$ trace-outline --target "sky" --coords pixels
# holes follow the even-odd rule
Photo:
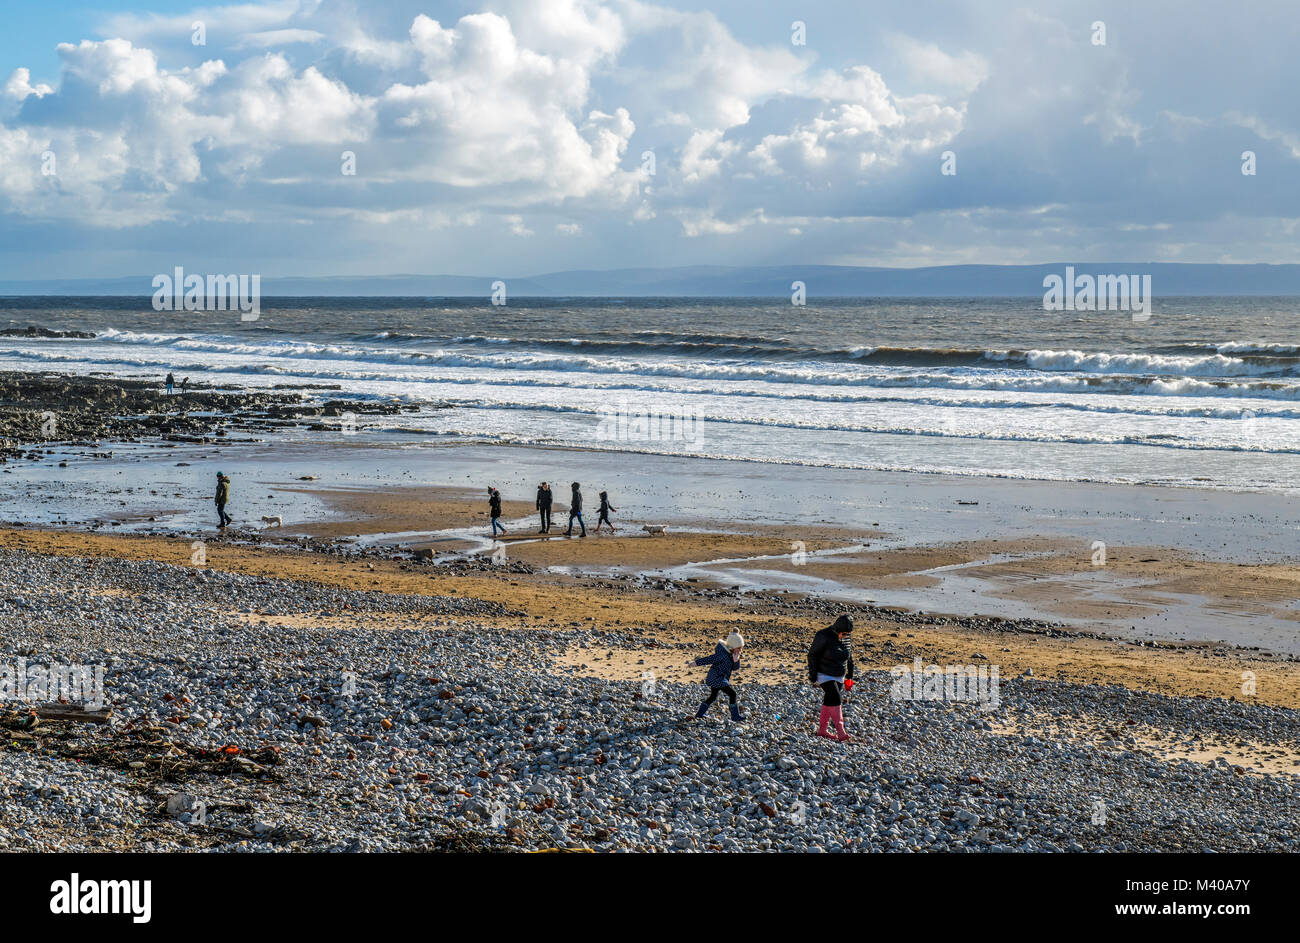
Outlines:
[[[169,0],[10,5],[0,40],[0,279],[107,277],[172,271],[310,276],[414,273],[521,276],[559,270],[692,265],[921,265],[1074,261],[1300,262],[1300,56],[1300,13],[1293,0],[1085,2],[787,2],[591,0],[277,0],[196,6]]]

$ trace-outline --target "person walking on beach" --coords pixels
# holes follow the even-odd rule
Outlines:
[[[568,528],[566,532],[566,536],[572,536],[572,527],[575,517],[581,526],[581,536],[585,538],[585,523],[582,516],[582,496],[580,490],[580,484],[574,481],[571,486],[572,491],[569,511]]]
[[[600,499],[599,516],[594,532],[599,532],[602,523],[608,525],[611,533],[615,530],[608,516],[610,511],[617,511],[609,503],[607,492],[603,491],[599,494]]]
[[[548,483],[543,481],[537,489],[536,506],[540,519],[540,528],[539,533],[547,534],[551,525],[551,512],[553,493],[549,487]]]
[[[694,717],[701,718],[706,714],[720,692],[728,697],[732,722],[741,722],[745,720],[739,710],[736,692],[730,683],[731,674],[741,667],[741,652],[744,646],[743,637],[737,632],[732,632],[724,641],[720,641],[716,644],[714,653],[710,656],[693,659],[687,662],[688,666],[697,666],[709,665],[710,669],[704,683],[710,688],[710,694],[700,705]]]
[[[816,633],[808,654],[808,674],[810,683],[822,689],[823,701],[816,735],[844,742],[852,739],[846,731],[842,711],[842,692],[852,688],[854,671],[851,640],[854,624],[851,616],[844,614],[839,616],[833,625]],[[832,721],[837,734],[832,734],[827,730]]]
[[[226,514],[225,509],[229,499],[231,479],[218,470],[215,497],[215,502],[219,517],[219,527],[223,528],[234,521]]]
[[[171,395],[174,390],[175,379],[173,374],[169,372],[165,379],[166,394]]]
[[[187,389],[188,381],[189,383],[188,377],[184,377],[186,378],[182,378],[180,386],[181,391],[183,392]]]
[[[499,530],[503,535],[506,531],[506,528],[499,521],[501,513],[501,497],[499,491],[489,485],[488,489],[489,497],[489,506],[492,530],[492,535],[494,538]]]

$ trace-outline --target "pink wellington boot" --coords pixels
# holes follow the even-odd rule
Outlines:
[[[846,742],[852,739],[847,733],[845,728],[842,710],[842,706],[830,708],[831,714],[837,733],[836,739],[841,742]]]
[[[832,714],[833,708],[826,706],[822,706],[819,719],[819,728],[815,733],[815,735],[831,739],[836,739],[835,736],[828,731],[828,726],[832,719]]]

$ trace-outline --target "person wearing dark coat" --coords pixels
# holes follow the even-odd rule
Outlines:
[[[737,695],[730,683],[731,674],[741,667],[741,651],[744,645],[743,637],[737,632],[732,632],[726,640],[718,642],[712,655],[693,659],[687,663],[692,666],[711,666],[704,683],[710,688],[710,694],[700,705],[694,717],[699,718],[705,715],[720,692],[726,694],[730,705],[731,719],[736,722],[742,722],[745,718],[740,713],[737,701]]]
[[[551,525],[551,510],[553,498],[553,494],[547,482],[542,482],[537,490],[536,507],[539,513],[541,527],[538,533],[547,534]]]
[[[838,617],[833,625],[817,632],[808,653],[808,670],[809,682],[823,691],[823,699],[817,735],[844,742],[851,739],[845,728],[842,710],[842,691],[852,688],[854,671],[851,636],[854,626],[852,617],[845,614]],[[837,734],[829,733],[828,726],[833,721]]]
[[[600,497],[599,516],[597,524],[593,532],[599,532],[602,523],[608,525],[611,533],[615,530],[609,518],[610,511],[617,511],[617,509],[613,508],[609,501],[607,492],[601,491],[599,497]]]
[[[222,472],[218,470],[215,497],[215,502],[219,517],[219,527],[223,528],[234,521],[224,510],[229,499],[231,479]]]
[[[572,536],[572,527],[575,517],[581,526],[581,536],[585,538],[585,523],[582,517],[583,500],[578,481],[571,484],[571,498],[569,509],[568,529],[565,536]]]
[[[489,507],[492,529],[492,536],[495,537],[498,530],[504,534],[507,530],[499,521],[501,513],[501,497],[499,491],[492,487],[489,487]]]

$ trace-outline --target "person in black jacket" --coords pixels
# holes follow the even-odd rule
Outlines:
[[[537,490],[536,505],[540,519],[540,533],[547,534],[551,525],[551,511],[553,495],[547,482],[542,482]]]
[[[223,528],[234,521],[224,510],[229,499],[231,479],[222,472],[218,470],[215,497],[215,502],[219,517],[219,527]]]
[[[498,489],[488,486],[489,500],[489,507],[492,529],[492,536],[495,537],[498,530],[504,534],[507,530],[499,521],[501,514],[501,497]]]
[[[816,633],[808,654],[808,668],[809,682],[822,689],[823,699],[817,735],[844,742],[851,739],[845,729],[842,711],[842,690],[852,689],[854,671],[851,637],[854,627],[852,617],[845,614],[838,617],[833,625]],[[837,734],[828,733],[829,722],[834,723]]]
[[[575,517],[581,526],[581,536],[585,538],[585,523],[582,517],[582,509],[583,499],[580,490],[580,484],[577,482],[573,482],[571,487],[572,491],[569,511],[568,528],[566,532],[566,536],[572,536],[572,527]]]
[[[608,525],[611,533],[615,530],[609,518],[610,511],[617,511],[609,502],[607,491],[602,491],[599,495],[600,499],[599,516],[597,524],[593,532],[599,532],[602,523]]]

